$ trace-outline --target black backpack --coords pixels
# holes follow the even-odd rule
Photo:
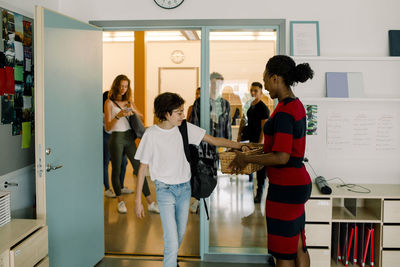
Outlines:
[[[183,120],[181,126],[179,126],[179,130],[182,136],[185,154],[186,158],[190,165],[191,171],[191,195],[198,200],[203,197],[203,201],[208,221],[209,219],[209,215],[207,206],[205,200],[205,198],[209,197],[217,185],[217,181],[214,177],[213,171],[211,167],[213,163],[207,161],[213,161],[208,159],[199,158],[197,148],[193,145],[189,145],[187,129],[187,124],[186,120]]]

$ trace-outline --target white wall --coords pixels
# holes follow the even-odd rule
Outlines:
[[[51,9],[58,12],[60,0],[3,0],[1,1],[0,2],[0,6],[4,8],[6,8],[12,11],[17,12],[25,16],[33,18],[34,16],[34,9],[35,5],[37,5],[45,7]]]
[[[120,74],[126,74],[131,81],[131,86],[133,90],[134,66],[134,42],[127,42],[125,43],[103,43],[103,92],[109,90],[115,77]]]
[[[153,125],[153,102],[159,91],[159,76],[158,78],[159,67],[196,67],[200,68],[200,41],[187,42],[178,41],[176,42],[147,42],[146,47],[146,120],[146,125]],[[175,50],[180,50],[185,54],[185,59],[182,63],[178,64],[173,63],[170,58],[171,54]],[[192,99],[186,99],[186,107],[190,106],[193,102],[196,88],[186,88],[192,92],[191,94]]]
[[[400,1],[394,0],[377,1],[373,0],[352,0],[323,1],[317,0],[296,1],[284,0],[280,1],[264,0],[241,1],[223,0],[204,0],[198,1],[188,0],[175,10],[164,10],[160,8],[151,0],[142,1],[122,0],[117,1],[95,0],[60,0],[60,11],[66,14],[85,21],[94,20],[115,20],[202,19],[271,19],[278,18],[287,20],[287,29],[291,20],[318,20],[320,24],[321,56],[384,56],[388,55],[388,29],[400,29],[400,17],[397,13],[400,9]],[[289,30],[287,30],[287,41],[289,39]]]

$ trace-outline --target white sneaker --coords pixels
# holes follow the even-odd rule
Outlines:
[[[105,191],[104,195],[107,197],[111,198],[115,198],[116,196],[111,189],[109,189]]]
[[[134,191],[126,187],[125,187],[121,189],[121,193],[124,194],[132,194]]]
[[[191,213],[197,213],[197,212],[199,208],[199,202],[200,201],[196,200],[192,203],[190,210]]]
[[[160,213],[158,206],[159,205],[155,202],[153,202],[149,205],[148,206],[148,210],[149,212]]]
[[[121,213],[126,213],[127,211],[127,209],[125,205],[124,201],[120,201],[118,204],[118,212]]]

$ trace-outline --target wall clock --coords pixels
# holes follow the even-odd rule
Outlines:
[[[184,1],[185,0],[154,0],[155,3],[160,7],[166,9],[173,9],[181,5]]]
[[[183,62],[185,58],[185,56],[183,52],[184,51],[178,50],[174,50],[171,54],[171,56],[170,57],[172,62],[176,64],[179,64]]]

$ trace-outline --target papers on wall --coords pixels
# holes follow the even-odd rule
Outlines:
[[[15,64],[19,65],[23,65],[24,53],[23,46],[22,42],[18,42],[16,41],[14,42],[15,56]]]
[[[31,143],[31,122],[23,122],[22,125],[22,149],[25,149],[30,147]]]
[[[13,121],[14,117],[14,106],[13,108],[14,102],[14,96],[12,95],[3,95],[5,96],[1,96],[1,123],[4,124],[9,124]]]
[[[317,117],[318,109],[318,105],[305,105],[306,114],[307,122],[307,129],[306,131],[307,135],[317,135],[318,123],[318,115]]]
[[[396,152],[399,140],[398,118],[397,113],[393,112],[374,111],[370,110],[362,111],[342,112],[339,110],[329,110],[327,118],[327,148],[328,154],[343,157],[356,154],[366,158],[379,156],[389,152]]]
[[[19,14],[15,14],[14,16],[15,32],[15,41],[22,42],[24,37],[23,34],[23,16]]]
[[[33,90],[33,69],[32,38],[32,20],[16,13],[13,13],[5,9],[0,9],[0,40],[0,93],[2,106],[1,107],[1,124],[11,124],[11,135],[21,135],[25,124],[26,133],[29,127],[27,125],[28,121],[31,128],[30,132],[33,131],[32,127],[34,118],[32,102]]]
[[[5,81],[4,94],[14,94],[15,88],[15,81],[14,72],[14,68],[8,66],[4,68],[5,76]]]
[[[30,96],[23,96],[23,109],[31,109],[32,107],[32,97]]]
[[[23,66],[16,65],[14,68],[14,77],[15,81],[22,82],[24,81],[24,70]]]

